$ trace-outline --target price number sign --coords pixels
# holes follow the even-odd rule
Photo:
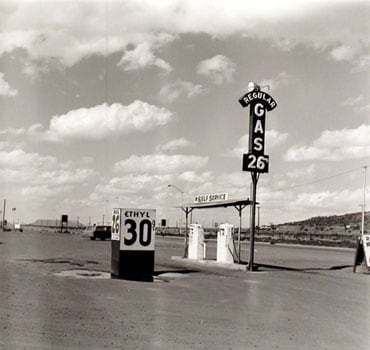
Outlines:
[[[112,214],[112,223],[111,236],[111,240],[114,240],[119,241],[120,239],[121,226],[120,222],[121,223],[120,219],[121,209],[113,209]]]
[[[153,209],[121,209],[120,221],[121,229],[121,236],[120,249],[125,250],[138,251],[143,250],[150,251],[154,251],[155,239],[155,229],[156,211]]]
[[[257,155],[252,153],[248,153],[243,155],[243,171],[248,171],[253,172],[251,171],[262,173],[267,173],[269,169],[269,156],[267,155]]]

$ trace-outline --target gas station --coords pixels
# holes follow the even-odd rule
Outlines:
[[[261,87],[251,81],[248,85],[248,92],[238,99],[242,108],[250,106],[249,129],[249,144],[248,153],[243,155],[242,170],[251,173],[252,185],[251,199],[229,200],[227,193],[199,195],[194,198],[194,203],[188,204],[182,204],[179,208],[185,213],[186,221],[184,240],[184,251],[182,259],[202,261],[206,260],[206,245],[203,228],[197,224],[191,224],[189,233],[189,215],[195,209],[204,209],[233,207],[238,211],[239,219],[238,239],[236,245],[234,239],[234,226],[226,223],[220,224],[217,236],[217,263],[230,264],[241,264],[241,239],[242,211],[251,204],[250,241],[250,255],[247,267],[249,271],[254,271],[254,250],[257,182],[261,173],[268,173],[269,167],[269,156],[264,153],[266,116],[267,111],[271,111],[276,108],[277,103],[268,93],[261,91]],[[116,208],[113,212],[111,273],[112,277],[134,279],[141,278],[150,279],[154,271],[155,251],[154,245],[155,231],[155,210],[151,210]]]
[[[234,258],[232,262],[237,261],[240,265],[241,261],[241,239],[242,217],[242,210],[253,203],[248,199],[240,199],[238,200],[228,200],[212,201],[200,203],[193,203],[185,204],[179,207],[185,214],[186,221],[185,222],[184,249],[184,253],[183,258],[194,259],[194,255],[198,256],[198,254],[193,255],[193,250],[195,246],[199,246],[201,243],[201,234],[194,234],[194,232],[203,231],[200,225],[194,224],[190,224],[190,233],[189,230],[189,216],[193,211],[195,209],[208,209],[234,207],[238,212],[239,220],[238,237],[237,244],[236,246],[233,237],[234,226],[226,223],[220,225],[220,231],[218,233],[218,248],[220,248],[220,256],[225,256],[231,254],[226,252],[221,252],[221,246],[225,247],[226,251],[229,251],[229,246],[219,245],[219,239],[227,239],[229,242],[231,238],[233,246],[231,250]],[[215,195],[204,195],[210,198]],[[220,235],[221,230],[224,232]],[[205,259],[205,254],[202,255]],[[228,237],[226,238],[220,238],[222,237]],[[227,259],[229,262],[230,258]]]

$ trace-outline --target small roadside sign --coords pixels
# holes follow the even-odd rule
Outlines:
[[[121,250],[140,251],[145,250],[150,251],[154,251],[155,239],[155,229],[156,211],[153,209],[121,209]]]
[[[364,234],[366,235],[362,235],[363,244],[364,254],[364,259],[365,257],[367,267],[370,268],[370,235],[368,234]]]
[[[114,240],[119,241],[120,239],[121,226],[120,219],[120,209],[113,209],[112,214],[112,225],[111,236],[111,240]]]

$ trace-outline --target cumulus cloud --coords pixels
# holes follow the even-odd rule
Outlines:
[[[172,68],[169,63],[155,56],[151,47],[151,43],[146,42],[139,44],[132,50],[126,50],[121,59],[116,65],[120,67],[125,71],[132,71],[150,67],[155,66],[168,72],[172,71]]]
[[[350,107],[352,110],[357,112],[370,111],[370,104],[363,104],[364,98],[365,97],[361,94],[355,97],[350,97],[343,101],[341,105],[346,107]]]
[[[295,204],[304,208],[325,208],[333,210],[333,205],[339,206],[341,203],[346,202],[347,206],[351,208],[351,203],[355,207],[358,202],[358,198],[361,198],[361,190],[359,189],[357,190],[325,191],[317,192],[303,193],[299,193],[296,197],[294,201]]]
[[[179,148],[183,148],[192,146],[193,144],[192,142],[184,138],[178,138],[180,139],[175,139],[163,144],[161,144],[156,148],[158,152],[175,151],[179,149]]]
[[[324,160],[335,161],[350,159],[358,159],[365,158],[370,156],[370,125],[362,125],[355,129],[349,129],[335,130],[331,131],[327,130],[323,131],[318,139],[314,140],[311,145],[295,146],[291,147],[286,153],[285,158],[288,161]]]
[[[350,60],[363,69],[363,57],[368,56],[368,30],[364,23],[368,23],[368,8],[366,2],[329,1],[321,2],[306,0],[299,1],[287,0],[276,3],[236,1],[226,2],[222,0],[186,1],[175,0],[151,1],[126,0],[124,3],[117,1],[100,2],[96,1],[47,1],[41,2],[27,1],[19,2],[9,5],[2,3],[1,19],[2,29],[0,36],[0,56],[18,49],[24,52],[24,63],[25,71],[32,74],[39,69],[55,64],[70,67],[93,55],[122,54],[121,64],[124,69],[136,69],[151,66],[156,66],[166,70],[170,69],[169,63],[158,57],[157,52],[171,40],[184,33],[204,33],[214,36],[223,37],[233,34],[241,34],[266,41],[281,49],[290,50],[298,44],[303,44],[318,50],[326,50],[330,58],[336,60]],[[134,58],[139,58],[139,62],[135,62]]]
[[[27,130],[24,128],[13,128],[9,127],[11,128],[5,128],[7,129],[0,130],[0,135],[4,135],[19,136],[25,134]]]
[[[317,170],[317,166],[315,164],[311,164],[308,166],[304,167],[295,169],[287,172],[286,175],[288,177],[292,179],[301,179],[307,177],[311,177],[315,174]],[[285,186],[287,186],[287,184],[282,185]]]
[[[33,124],[28,130],[29,136],[40,138],[45,140],[58,142],[72,140],[101,140],[134,132],[146,132],[158,126],[162,126],[173,120],[173,114],[168,110],[137,100],[126,106],[116,103],[111,105],[103,104],[89,108],[83,108],[70,111],[62,116],[52,116],[49,127],[46,131],[40,124]]]
[[[212,173],[212,172],[209,171],[201,173],[198,173],[194,171],[186,171],[179,175],[179,179],[183,181],[194,183],[203,183],[211,181],[214,177]]]
[[[141,194],[146,194],[152,191],[157,187],[166,184],[172,180],[172,175],[168,174],[125,174],[119,177],[115,177],[109,180],[107,184],[98,185],[95,192],[105,194],[107,193],[114,194],[124,194],[129,195],[133,194],[137,195],[143,193]]]
[[[208,161],[208,157],[204,157],[192,155],[185,155],[177,154],[173,155],[159,154],[153,154],[151,155],[145,155],[141,156],[133,155],[127,159],[117,162],[114,166],[114,171],[118,173],[139,173],[162,174],[181,173],[193,169],[198,169],[206,165]]]
[[[268,149],[272,149],[281,145],[286,141],[288,137],[288,133],[281,133],[275,130],[268,130],[265,135],[265,146],[266,150]],[[249,143],[249,134],[245,134],[238,140],[237,144],[233,149],[226,151],[225,155],[233,157],[240,157],[244,153],[248,153]]]
[[[17,90],[10,87],[9,83],[4,80],[4,74],[0,72],[0,96],[4,96],[13,97],[17,95],[18,93],[18,91]]]
[[[345,45],[340,45],[330,51],[330,56],[336,61],[347,61],[351,60],[355,57],[357,52],[357,48],[351,46]]]
[[[96,173],[92,169],[75,167],[71,164],[67,163],[60,163],[55,157],[43,155],[38,153],[28,153],[21,149],[14,149],[9,151],[0,151],[0,180],[2,184],[6,186],[9,191],[16,191],[17,193],[30,194],[44,197],[53,194],[59,193],[74,185],[84,183]]]
[[[171,103],[182,96],[189,98],[191,98],[204,93],[205,91],[204,87],[201,85],[186,81],[178,80],[176,82],[168,84],[162,87],[159,93],[159,99],[164,103]]]
[[[275,77],[276,78],[270,79],[266,79],[259,82],[260,86],[268,86],[271,90],[275,90],[282,86],[296,83],[296,79],[290,75],[285,72],[282,72]]]
[[[361,93],[359,96],[355,97],[350,97],[345,100],[342,104],[344,106],[354,106],[361,102],[363,100],[363,96]]]
[[[197,67],[197,72],[198,74],[210,77],[213,82],[217,85],[221,85],[222,84],[231,82],[233,79],[233,75],[235,71],[236,67],[234,62],[229,58],[223,55],[217,55],[209,59],[204,60],[199,63]]]

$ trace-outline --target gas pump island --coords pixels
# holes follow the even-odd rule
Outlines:
[[[243,155],[243,171],[251,172],[252,184],[252,208],[250,234],[250,256],[248,266],[249,271],[254,271],[254,250],[255,228],[255,219],[257,184],[260,173],[268,173],[269,167],[269,156],[265,154],[264,150],[265,138],[265,119],[267,111],[272,111],[277,105],[276,101],[271,96],[265,92],[261,91],[261,87],[252,82],[248,84],[248,92],[239,99],[239,102],[243,108],[250,105],[249,135],[249,146],[248,153]]]

